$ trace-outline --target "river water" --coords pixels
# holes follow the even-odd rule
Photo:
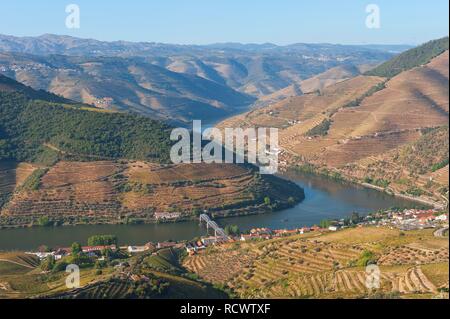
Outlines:
[[[391,196],[374,190],[330,180],[312,175],[297,173],[290,173],[283,176],[294,181],[304,189],[306,198],[303,202],[292,208],[283,211],[265,214],[230,218],[217,220],[220,225],[233,224],[238,225],[242,231],[257,227],[268,227],[274,229],[290,229],[317,224],[324,219],[334,219],[347,217],[353,212],[357,212],[362,215],[381,209],[396,207],[414,207],[415,203]],[[144,244],[150,241],[180,240],[193,238],[205,234],[205,230],[199,227],[197,221],[179,223],[139,225],[89,225],[58,227],[40,227],[0,230],[0,250],[29,250],[34,249],[43,244],[52,247],[59,247],[68,246],[75,241],[85,244],[88,237],[98,234],[113,234],[117,236],[121,245],[131,244],[135,245]]]

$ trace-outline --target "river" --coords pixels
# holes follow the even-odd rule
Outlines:
[[[289,173],[284,176],[294,181],[305,190],[305,200],[293,208],[278,212],[258,215],[221,219],[217,222],[223,226],[227,224],[237,224],[241,230],[246,230],[256,227],[268,227],[274,229],[290,229],[317,224],[324,219],[335,219],[349,216],[353,212],[357,212],[362,215],[375,211],[392,207],[414,207],[415,203],[356,185],[337,182],[320,177],[301,173]],[[75,241],[86,244],[87,238],[96,234],[113,234],[118,236],[121,245],[126,244],[143,244],[150,241],[180,240],[188,239],[205,234],[205,230],[199,227],[197,222],[185,222],[181,223],[138,225],[88,225],[57,227],[42,227],[11,229],[0,230],[0,250],[29,250],[34,249],[43,244],[53,247],[58,246],[68,246]]]

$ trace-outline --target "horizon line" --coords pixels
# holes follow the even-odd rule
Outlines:
[[[417,46],[432,40],[448,37],[448,35],[444,35],[440,37],[435,38],[419,43],[349,43],[327,42],[294,42],[287,44],[279,44],[271,42],[243,42],[227,41],[202,44],[196,43],[175,43],[165,42],[145,41],[117,40],[102,40],[97,38],[76,36],[67,34],[49,33],[45,33],[38,35],[16,35],[0,33],[0,36],[19,38],[36,38],[48,36],[66,37],[83,40],[92,40],[100,42],[112,43],[117,42],[121,42],[137,44],[156,44],[180,46],[208,46],[232,44],[243,45],[257,45],[261,46],[266,45],[270,45],[278,47],[287,47],[300,44],[313,45],[331,45],[354,46],[367,46],[374,45],[397,46]]]

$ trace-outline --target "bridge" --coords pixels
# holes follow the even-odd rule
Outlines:
[[[207,229],[208,232],[210,228],[214,230],[214,236],[217,238],[215,239],[219,238],[224,240],[228,240],[228,237],[225,232],[215,221],[211,220],[209,216],[205,214],[201,214],[199,220],[200,218],[200,225],[202,225],[202,222],[205,222]]]

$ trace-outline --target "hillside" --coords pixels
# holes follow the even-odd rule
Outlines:
[[[269,212],[289,207],[304,199],[303,190],[294,184],[271,176],[260,176],[254,168],[225,164],[202,164],[162,165],[146,162],[122,161],[59,162],[50,167],[36,169],[17,187],[3,208],[0,220],[2,226],[27,225],[38,224],[41,217],[45,218],[55,225],[89,223],[115,224],[120,223],[150,223],[156,221],[155,212],[175,212],[179,215],[175,220],[183,220],[195,218],[205,209],[213,216],[233,216],[245,214]],[[18,173],[11,168],[0,171],[5,175]],[[266,196],[271,199],[270,205],[265,202]]]
[[[148,159],[167,162],[169,158],[169,148],[171,144],[169,137],[169,126],[143,117],[123,114],[103,112],[96,109],[85,109],[67,104],[56,103],[49,101],[31,100],[21,93],[0,91],[0,134],[0,159],[14,159],[20,161],[34,161],[43,153],[48,154],[51,150],[42,146],[46,143],[53,145],[62,152],[80,157]]]
[[[384,182],[384,186],[399,193],[411,196],[426,196],[431,197],[448,196],[448,188],[449,182],[448,175],[449,153],[449,131],[447,126],[443,128],[433,129],[428,132],[423,132],[418,140],[394,150],[365,160],[360,161],[343,169],[346,175],[376,185]]]
[[[56,263],[55,268],[48,272],[43,272],[40,267],[40,262],[36,257],[19,252],[4,253],[0,251],[0,298],[4,299],[31,298],[56,299],[146,299],[150,298],[165,299],[184,298],[188,296],[193,299],[223,299],[228,298],[227,294],[209,284],[188,277],[185,272],[180,269],[175,270],[156,268],[147,260],[151,258],[163,259],[166,254],[178,254],[178,250],[162,249],[154,256],[150,256],[152,252],[137,256],[129,256],[124,252],[111,256],[103,263],[95,263],[95,259],[83,257],[85,264],[80,273],[81,289],[67,289],[65,282],[67,275],[65,271],[65,265],[72,260],[70,256]],[[179,260],[173,260],[174,265]]]
[[[332,171],[346,178],[360,182],[364,182],[366,176],[352,171],[354,164],[365,167],[376,161],[377,157],[393,152],[418,141],[427,130],[442,127],[448,127],[448,111],[449,105],[448,50],[425,64],[400,73],[390,78],[376,76],[360,75],[326,87],[321,91],[297,97],[291,97],[263,108],[230,118],[218,125],[219,128],[239,126],[243,127],[260,126],[279,128],[280,145],[283,149],[282,160],[289,166],[295,166],[299,169],[313,170],[328,175]],[[442,193],[448,185],[440,174],[436,180],[442,183],[422,193],[424,197],[442,202]],[[425,156],[448,153],[448,143],[429,143]],[[431,173],[428,167],[422,167],[424,176],[413,179],[411,187],[424,187],[426,178]],[[434,55],[435,49],[427,44],[412,52],[427,52],[431,50],[430,56]],[[425,163],[445,161],[444,156],[438,158],[431,157],[422,161]],[[403,167],[396,163],[397,159],[393,156],[389,162],[399,172]],[[387,184],[392,184],[394,192],[406,192],[402,187],[394,187],[394,180],[388,180]],[[382,173],[372,177],[376,180],[384,178]],[[406,56],[411,56],[407,51]]]
[[[54,102],[67,103],[74,103],[71,101],[63,98],[54,94],[52,94],[46,91],[41,90],[37,91],[31,88],[5,76],[0,73],[0,92],[18,92],[22,93],[26,96],[31,99],[45,100]]]
[[[192,119],[201,118],[205,120],[217,119],[236,112],[252,103],[255,99],[244,94],[240,93],[225,85],[193,75],[173,72],[164,68],[135,59],[115,58],[107,58],[101,57],[95,58],[60,56],[48,56],[44,57],[12,53],[0,53],[0,64],[4,74],[34,88],[52,92],[68,99],[111,110],[131,111],[159,119],[169,120],[173,122],[187,122]]]
[[[326,87],[342,81],[344,81],[360,74],[359,69],[353,65],[345,65],[330,69],[322,73],[301,82],[301,88],[304,93],[312,93],[316,91],[321,91]]]
[[[343,230],[333,233],[324,233],[316,232],[269,240],[234,243],[212,248],[196,255],[187,257],[183,262],[184,266],[204,280],[217,284],[227,285],[239,298],[349,298],[431,298],[438,295],[438,288],[448,288],[448,238],[434,238],[432,230],[413,231],[402,233],[398,230],[387,228],[363,227]],[[380,267],[381,277],[380,289],[373,291],[366,288],[366,277],[365,266],[369,262],[375,262]]]
[[[53,265],[49,272],[42,272],[38,258],[20,252],[0,253],[0,298],[39,298],[62,299],[93,298],[97,299],[144,298],[182,298],[199,299],[246,298],[250,299],[269,298],[297,298],[310,299],[314,298],[377,299],[429,299],[448,294],[449,276],[449,246],[448,237],[435,237],[432,229],[409,231],[403,231],[386,227],[365,226],[345,229],[336,232],[316,231],[300,235],[285,236],[273,239],[226,243],[210,247],[188,257],[181,247],[152,250],[132,256],[123,251],[109,255],[104,262],[94,262],[93,258],[84,257],[80,275],[81,288],[69,290],[65,285],[65,265],[72,262],[72,256],[65,257]],[[376,264],[380,270],[380,289],[368,289],[366,283],[367,274],[365,267],[369,264]]]
[[[42,218],[50,220],[52,224],[155,222],[154,212],[180,212],[179,219],[191,219],[204,209],[221,216],[268,212],[292,206],[304,199],[303,190],[294,184],[272,176],[261,176],[254,166],[241,166],[229,164],[216,164],[170,165],[169,152],[172,143],[169,139],[171,128],[165,124],[141,116],[110,112],[81,105],[29,99],[22,91],[23,86],[12,82],[19,91],[0,91],[0,189],[1,226],[34,225]],[[271,204],[264,203],[267,197],[271,199]]]

